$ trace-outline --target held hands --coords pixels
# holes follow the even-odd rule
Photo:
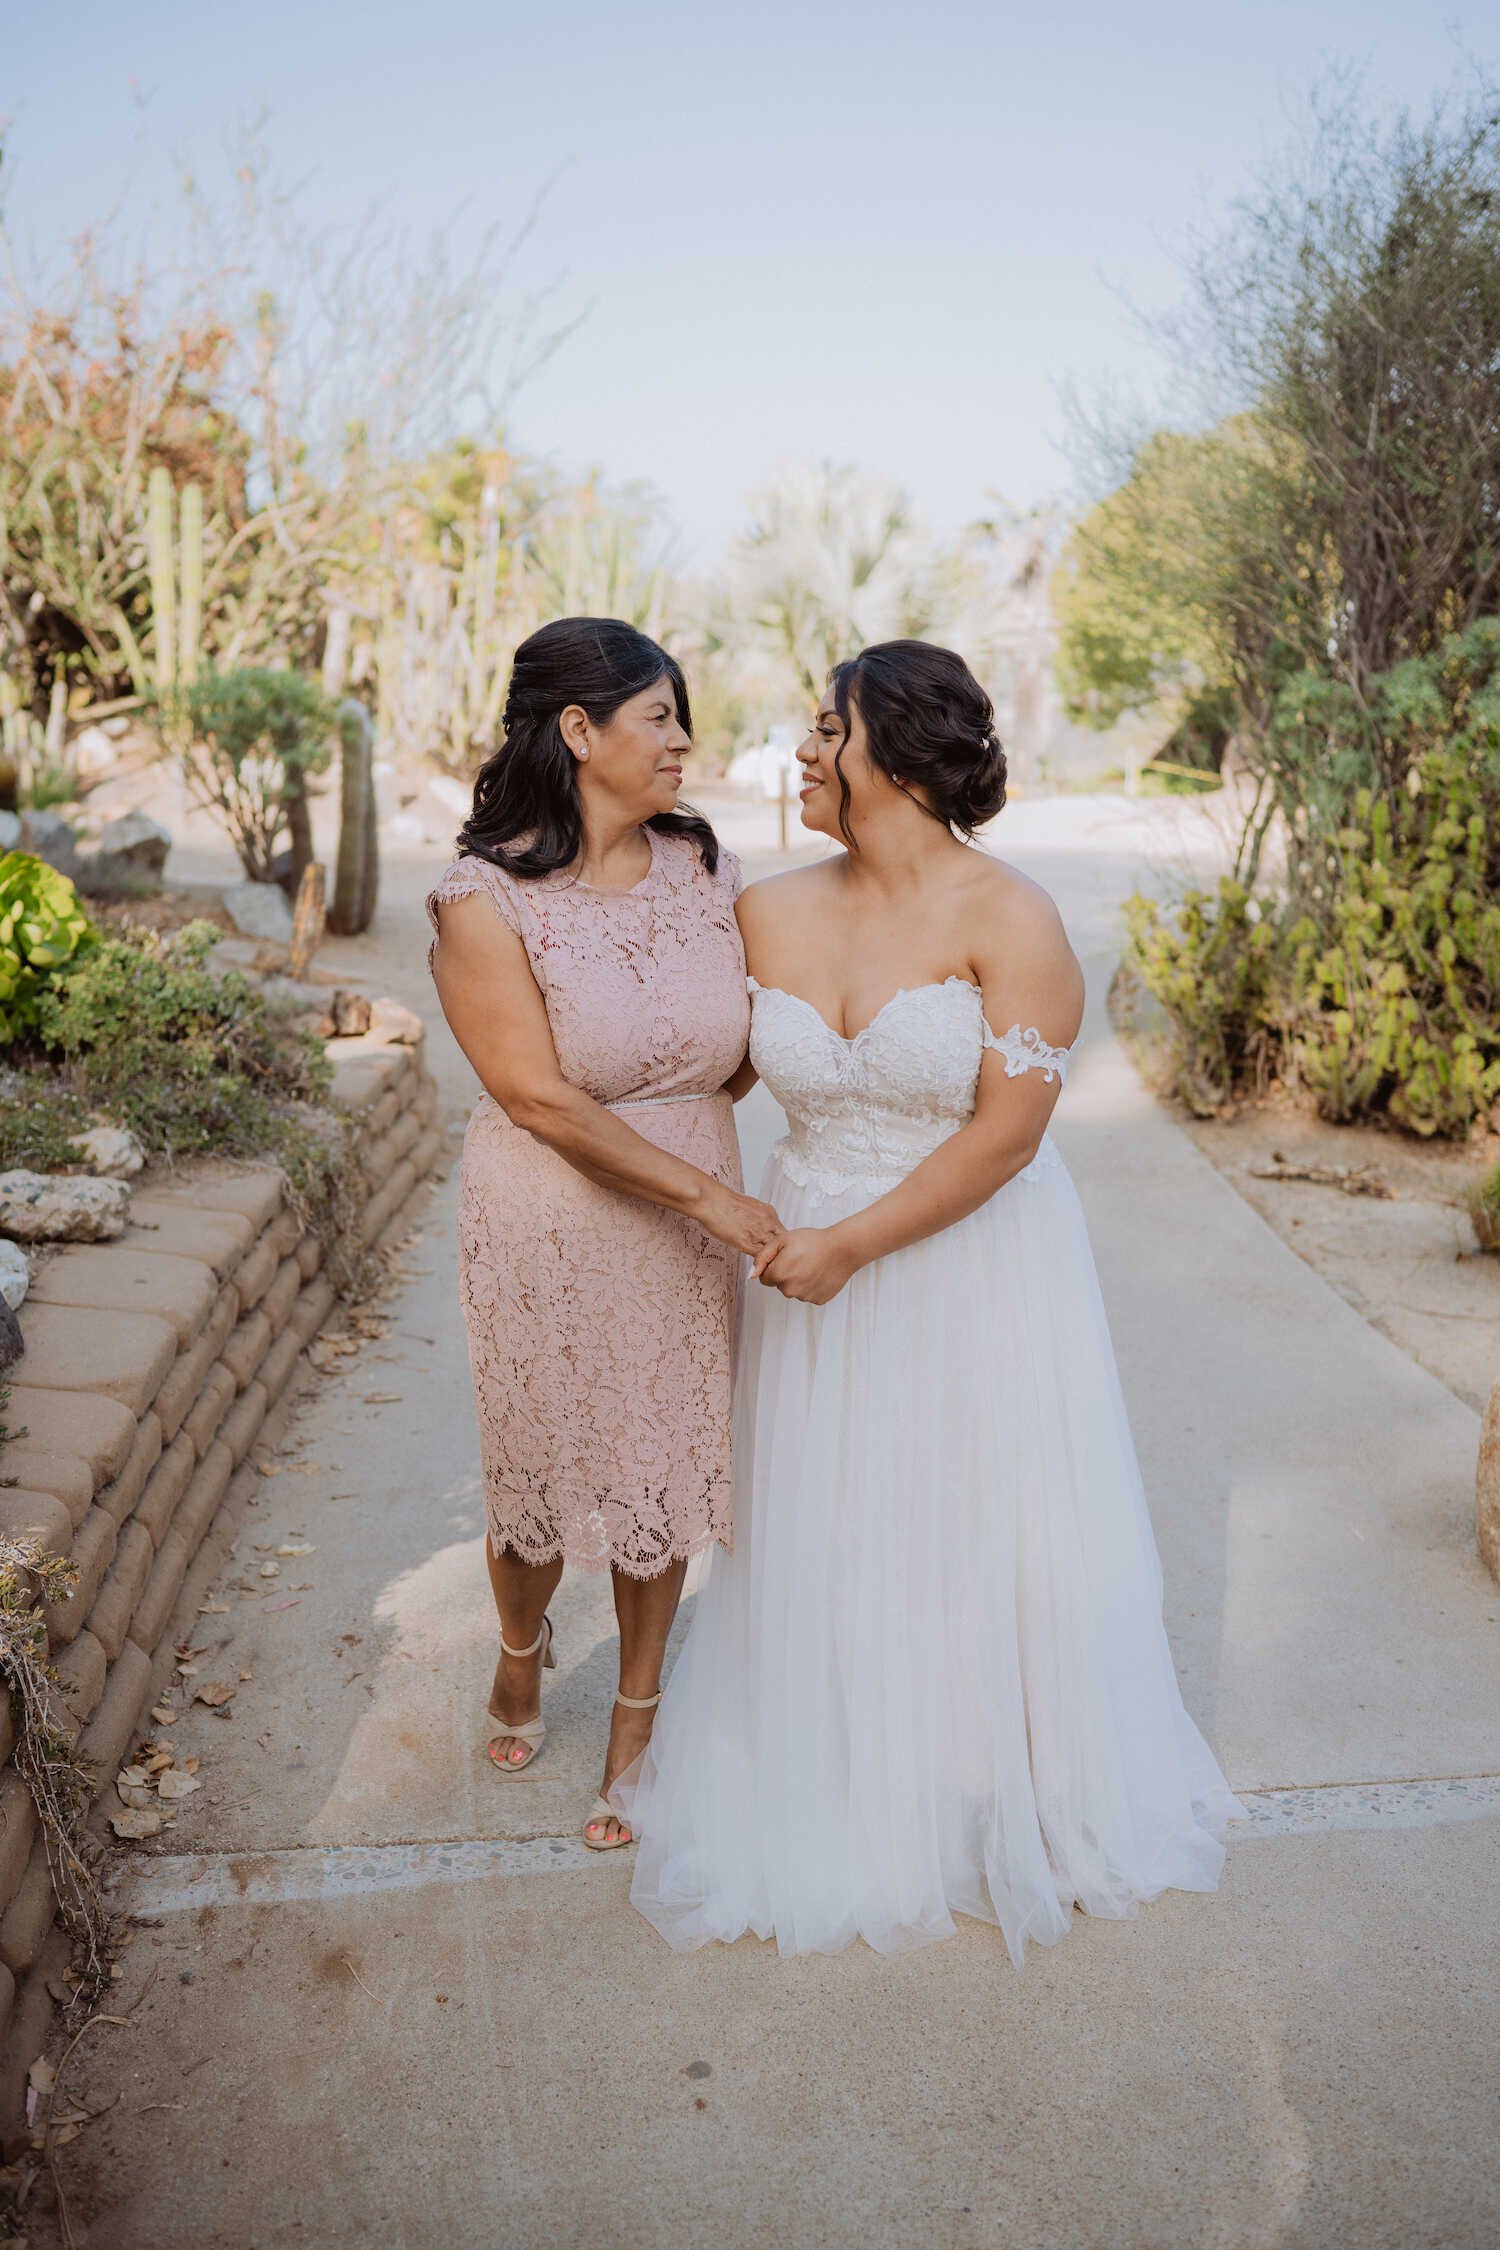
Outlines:
[[[700,1221],[712,1236],[753,1259],[769,1255],[786,1239],[786,1230],[772,1206],[722,1185],[708,1205],[698,1213]]]
[[[861,1263],[840,1237],[837,1228],[796,1228],[784,1234],[779,1242],[767,1246],[754,1258],[753,1276],[793,1300],[821,1306],[839,1294]]]

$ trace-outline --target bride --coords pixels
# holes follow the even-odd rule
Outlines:
[[[752,994],[751,1061],[790,1119],[761,1190],[790,1231],[756,1261],[743,1319],[735,1414],[735,1551],[715,1559],[646,1751],[612,1799],[641,1841],[631,1898],[675,1948],[755,1933],[790,1953],[837,1950],[858,1936],[887,1954],[952,1934],[956,1912],[998,1923],[1013,1958],[1065,1934],[1073,1908],[1122,1917],[1166,1888],[1213,1890],[1222,1865],[1221,1827],[1241,1810],[1182,1703],[1161,1619],[1161,1578],[1084,1223],[1070,1178],[1046,1131],[1080,1023],[1084,982],[1051,899],[1021,873],[960,841],[1003,806],[1006,770],[988,699],[957,655],[915,641],[875,645],[836,669],[800,756],[803,825],[843,841],[838,856],[753,886],[739,902]]]

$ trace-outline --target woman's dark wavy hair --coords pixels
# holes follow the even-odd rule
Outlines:
[[[678,720],[691,735],[690,705],[683,672],[676,659],[632,625],[610,618],[572,617],[550,622],[516,649],[502,721],[502,741],[476,775],[472,811],[456,838],[459,854],[481,857],[520,877],[538,878],[574,862],[584,839],[576,763],[559,730],[560,715],[570,704],[580,706],[595,725],[604,726],[626,702],[665,677],[671,682]],[[707,820],[688,809],[652,816],[646,824],[658,833],[690,836],[711,875],[718,864],[718,842]]]
[[[851,797],[841,761],[849,738],[851,705],[859,706],[871,762],[926,811],[965,838],[1000,811],[1006,800],[1007,759],[995,732],[993,704],[963,660],[954,652],[915,639],[873,644],[832,669],[829,682],[845,739],[834,759],[841,792],[839,825],[847,843],[857,849],[848,816]]]

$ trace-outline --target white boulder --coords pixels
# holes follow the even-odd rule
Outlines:
[[[115,1238],[125,1230],[131,1193],[124,1181],[80,1176],[51,1176],[19,1169],[0,1173],[0,1234],[18,1241],[94,1241]]]
[[[0,1239],[0,1299],[14,1311],[18,1309],[24,1300],[29,1286],[30,1270],[26,1253],[17,1243]]]
[[[78,1161],[86,1165],[91,1173],[98,1177],[122,1180],[135,1177],[143,1170],[146,1162],[145,1152],[135,1135],[126,1129],[103,1124],[75,1136],[72,1145],[78,1153]]]

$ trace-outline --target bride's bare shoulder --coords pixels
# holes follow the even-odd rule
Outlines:
[[[783,871],[747,885],[736,904],[742,930],[748,938],[752,932],[765,929],[790,917],[798,919],[817,912],[821,903],[832,895],[835,862],[829,861]]]
[[[971,848],[965,873],[964,904],[967,912],[980,918],[981,923],[1013,942],[1024,939],[1037,945],[1059,940],[1066,947],[1066,935],[1058,908],[1044,887],[1009,863]]]

